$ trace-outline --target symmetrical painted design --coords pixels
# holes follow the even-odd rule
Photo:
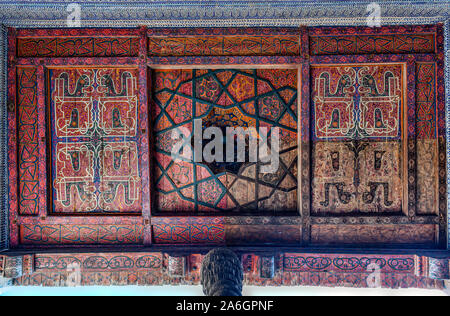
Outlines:
[[[141,184],[139,168],[138,141],[138,120],[137,73],[136,69],[109,68],[89,68],[85,69],[51,69],[49,74],[51,85],[51,107],[50,116],[52,139],[51,145],[52,161],[53,213],[102,213],[106,212],[137,213],[141,212]]]
[[[402,84],[402,65],[353,66],[335,66],[313,67],[311,74],[313,84],[312,107],[314,119],[314,136],[318,139],[339,139],[343,140],[358,139],[398,139],[401,134]]]
[[[312,205],[314,213],[333,213],[340,214],[356,212],[368,213],[393,212],[400,212],[402,208],[402,182],[401,147],[398,142],[361,142],[355,141],[346,143],[318,142],[313,146],[313,166]]]
[[[428,267],[429,265],[428,273],[429,277],[433,279],[442,280],[449,280],[450,278],[450,273],[449,268],[450,270],[449,260],[446,258],[428,258]]]
[[[117,37],[48,37],[34,38],[17,38],[17,56],[20,57],[119,57],[123,56],[130,57],[134,57],[138,55],[139,51],[139,37],[131,37],[129,38]]]
[[[332,213],[341,214],[355,212],[370,213],[389,212],[400,212],[402,208],[402,152],[401,139],[403,92],[403,71],[401,65],[380,65],[373,66],[322,66],[312,67],[311,73],[312,83],[313,139],[315,139],[312,157],[313,164],[312,197],[313,213]]]
[[[225,230],[224,225],[193,224],[187,225],[165,224],[153,225],[154,242],[160,244],[223,244],[225,241]]]
[[[39,152],[38,127],[38,114],[37,97],[38,93],[37,86],[37,68],[33,67],[25,67],[17,69],[17,85],[18,133],[19,151],[18,155],[19,163],[19,211],[21,215],[38,215],[39,179],[39,167],[38,165],[39,159],[38,150]]]
[[[273,210],[294,211],[297,207],[297,73],[296,69],[266,69],[262,70],[156,70],[153,75],[154,80],[153,99],[155,103],[154,110],[154,124],[156,133],[156,201],[157,209],[161,211],[205,211],[242,209],[247,210]],[[203,130],[207,127],[219,127],[224,133],[228,127],[256,128],[265,127],[271,134],[271,128],[278,127],[280,131],[280,162],[276,173],[260,173],[261,164],[270,162],[263,157],[257,162],[249,162],[248,154],[250,142],[246,144],[246,162],[225,162],[193,162],[192,158],[194,139],[192,135],[195,119],[201,119]],[[190,139],[184,149],[189,156],[179,157],[178,161],[172,160],[171,155],[174,144],[179,142],[181,134]],[[206,148],[208,141],[203,141],[202,150]],[[261,140],[262,135],[253,135]]]
[[[415,260],[414,256],[398,256],[391,258],[384,256],[377,256],[371,255],[363,256],[359,255],[355,256],[329,255],[322,256],[313,254],[313,255],[296,254],[286,253],[283,259],[283,267],[285,271],[307,272],[312,270],[317,272],[324,271],[340,273],[345,272],[356,272],[363,273],[368,272],[369,265],[376,264],[379,268],[381,273],[391,273],[395,272],[408,273],[415,273]]]

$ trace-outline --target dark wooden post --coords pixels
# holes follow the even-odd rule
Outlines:
[[[242,296],[243,270],[241,261],[233,251],[225,248],[218,248],[210,251],[203,260],[201,271],[201,283],[203,287],[203,293],[207,296]]]

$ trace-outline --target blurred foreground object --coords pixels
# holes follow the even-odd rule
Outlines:
[[[201,283],[203,287],[203,291],[206,296],[241,296],[242,294],[243,272],[242,265],[240,260],[235,253],[230,250],[223,248],[218,248],[210,251],[205,257],[202,264],[201,273]]]

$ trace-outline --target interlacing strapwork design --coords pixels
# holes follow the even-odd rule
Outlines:
[[[18,101],[18,119],[19,155],[19,180],[20,186],[19,209],[20,214],[25,215],[34,215],[38,214],[38,198],[39,194],[38,190],[39,174],[38,166],[39,160],[38,153],[39,149],[38,142],[38,133],[37,78],[35,67],[25,67],[17,69],[17,79],[18,87],[17,91]]]
[[[89,57],[132,56],[137,56],[139,47],[139,37],[115,37],[101,37],[97,38],[93,37],[45,37],[43,38],[19,38],[17,41],[17,52],[19,57]]]
[[[53,212],[58,213],[102,213],[106,212],[141,213],[141,188],[138,149],[138,120],[137,73],[136,69],[88,68],[86,69],[51,69],[49,74],[51,86],[51,102],[52,158]]]

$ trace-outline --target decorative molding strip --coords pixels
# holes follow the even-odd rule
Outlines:
[[[403,224],[415,224],[419,225],[428,224],[439,224],[439,216],[415,216],[412,218],[404,216],[375,216],[367,217],[363,216],[357,217],[318,217],[314,216],[310,218],[312,224],[327,225],[360,225],[365,224],[380,225]]]
[[[325,1],[298,1],[216,1],[212,2],[194,1],[184,2],[178,1],[166,3],[160,1],[145,3],[115,1],[107,3],[99,1],[93,1],[81,4],[82,12],[81,17],[82,27],[91,26],[95,27],[108,26],[123,27],[141,25],[146,25],[154,27],[174,27],[261,26],[292,26],[307,25],[311,26],[326,25],[367,25],[367,5],[372,1],[356,1],[348,2],[335,0]],[[4,1],[0,14],[0,19],[9,26],[22,27],[67,27],[67,5],[71,1],[63,2],[44,1],[8,2]],[[448,7],[448,1],[406,1],[378,0],[382,10],[381,24],[385,25],[392,24],[430,24],[445,20],[449,16]]]
[[[141,30],[135,26],[131,28],[101,28],[103,29],[95,28],[67,28],[69,27],[61,28],[22,28],[16,30],[16,34],[17,38],[56,38],[54,37],[63,38],[76,38],[80,37],[87,38],[94,37],[117,38],[132,38],[141,36]]]
[[[398,256],[366,255],[368,256],[360,255],[335,255],[295,254],[285,253],[283,260],[283,267],[284,271],[306,272],[314,271],[315,272],[332,272],[339,273],[348,272],[361,273],[368,272],[368,267],[372,264],[378,265],[382,273],[391,273],[395,272],[402,273],[409,273],[413,274],[415,271],[415,263],[414,256]]]
[[[173,216],[169,217],[163,216],[152,216],[152,224],[164,224],[168,225],[172,224],[179,225],[186,225],[190,224],[195,225],[297,225],[301,223],[301,218],[298,216],[234,216],[212,217],[178,216]]]
[[[25,255],[23,256],[12,257],[4,256],[5,257],[0,256],[0,277],[2,276],[7,279],[18,278],[25,275],[31,275],[34,271],[34,255]]]
[[[147,33],[148,37],[188,37],[193,36],[197,37],[202,36],[208,36],[215,37],[220,36],[229,37],[233,36],[237,37],[256,36],[270,37],[297,36],[301,36],[301,27],[297,26],[297,27],[240,27],[214,28],[205,27],[193,28],[148,28]]]
[[[445,103],[446,107],[446,127],[447,155],[447,210],[450,210],[450,200],[448,197],[450,193],[450,139],[449,141],[450,133],[450,18],[445,23],[444,28],[444,32],[445,44],[444,48],[445,58],[445,75],[446,97]],[[447,241],[447,249],[450,249],[450,229],[449,231],[450,223],[450,216],[447,215],[447,234],[448,232]]]
[[[7,28],[0,24],[0,197],[0,250],[6,250],[9,244],[8,237],[8,196],[7,192],[8,188],[8,178],[7,155],[7,78]]]
[[[162,253],[149,253],[141,254],[137,253],[115,254],[108,253],[110,254],[94,253],[96,254],[59,254],[37,255],[35,259],[35,267],[36,271],[42,271],[47,270],[56,271],[60,270],[65,272],[71,264],[78,263],[84,271],[97,270],[118,270],[159,269],[162,265]]]
[[[17,257],[6,257],[4,264],[3,276],[6,278],[18,278],[22,276],[23,274],[23,259],[22,255]]]
[[[439,259],[410,255],[374,255],[361,253],[347,254],[327,254],[294,252],[286,253],[268,254],[261,256],[251,253],[242,253],[242,259],[245,285],[291,286],[295,285],[312,286],[322,286],[369,287],[367,281],[370,277],[374,267],[379,267],[381,286],[385,288],[410,288],[443,289],[443,278],[448,278],[448,259]],[[200,267],[204,256],[200,253],[176,257],[168,254],[157,252],[123,253],[101,253],[59,254],[51,253],[29,256],[4,258],[8,262],[8,266],[13,268],[9,276],[14,277],[13,285],[48,286],[69,286],[68,277],[72,271],[70,267],[80,267],[80,285],[154,285],[181,284],[198,285],[200,281]],[[3,259],[0,255],[0,264]]]
[[[280,56],[295,56],[300,54],[300,49],[299,36],[278,36],[274,37],[268,36],[211,36],[207,37],[149,37],[149,56]]]
[[[192,0],[188,1],[178,0],[160,0],[145,4],[155,7],[168,6],[174,7],[177,6],[182,6],[186,7],[193,6],[208,6],[206,7],[224,6],[228,7],[236,5],[251,5],[255,7],[260,7],[266,5],[270,5],[271,7],[296,6],[309,6],[314,5],[318,6],[338,4],[342,0],[237,0],[233,1],[227,0],[213,0],[209,1],[201,0]],[[72,0],[17,0],[13,1],[7,0],[0,0],[0,4],[4,3],[23,4],[38,4],[57,3],[72,3]],[[380,0],[379,2],[383,4],[398,5],[407,3],[410,4],[419,4],[425,2],[432,4],[446,2],[441,0],[429,0],[425,1],[421,0]],[[107,2],[113,5],[141,5],[146,2],[136,0],[131,1],[117,0],[111,0]],[[104,5],[104,0],[85,0],[83,3],[95,5]],[[357,1],[353,1],[353,3],[366,4],[370,3],[372,0],[361,0]]]

